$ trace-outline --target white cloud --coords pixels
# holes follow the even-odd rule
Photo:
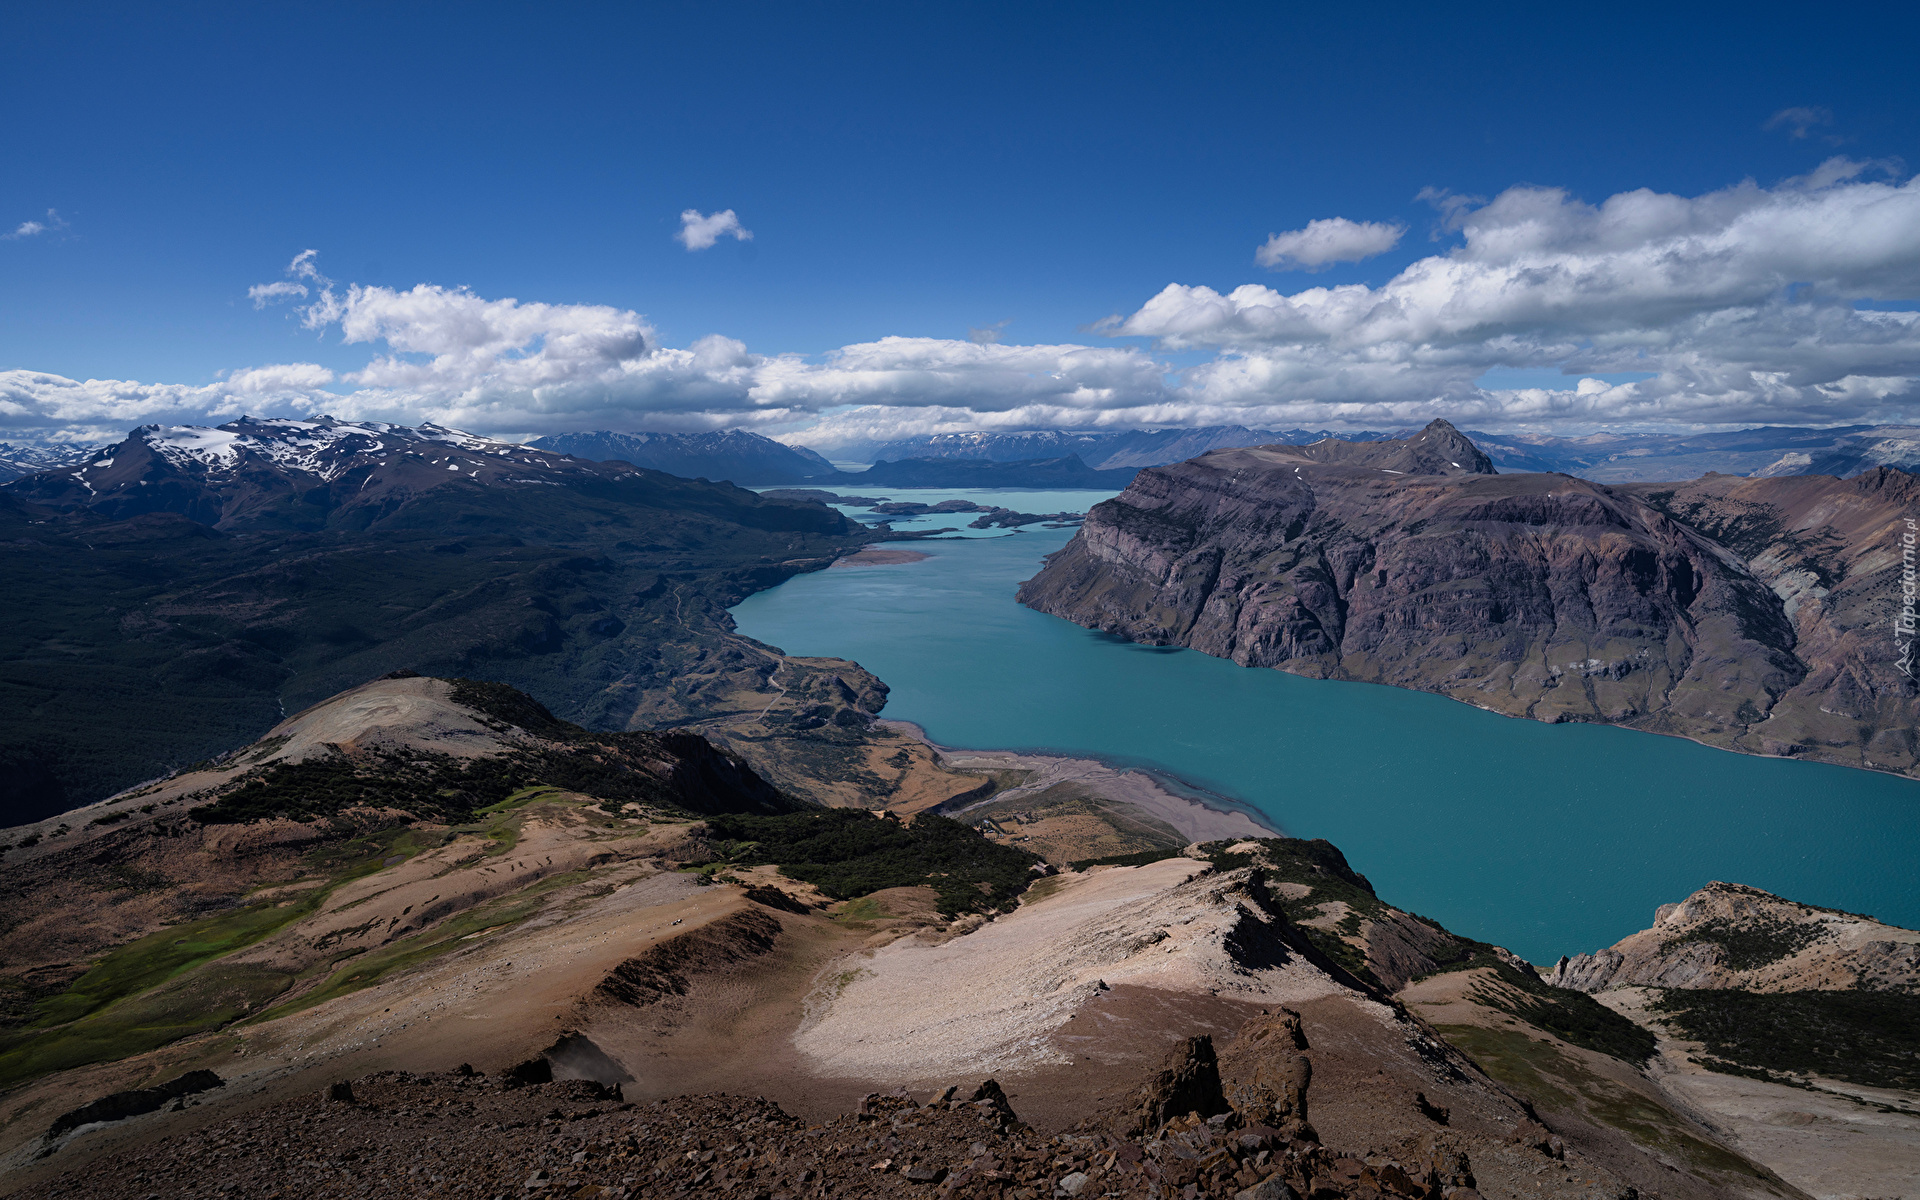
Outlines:
[[[1011,324],[1010,318],[979,327],[970,327],[968,331],[968,341],[975,344],[994,344],[1000,342],[1004,329]]]
[[[1318,271],[1337,263],[1359,261],[1391,250],[1405,232],[1405,227],[1397,224],[1352,221],[1337,217],[1310,221],[1305,228],[1284,233],[1272,234],[1256,252],[1256,263],[1269,269]]]
[[[324,286],[333,282],[319,272],[317,266],[318,251],[314,249],[307,249],[295,256],[286,269],[285,274],[291,278],[304,278]]]
[[[319,272],[317,264],[318,250],[308,249],[294,256],[283,273],[287,277],[281,281],[255,285],[249,288],[248,296],[257,311],[269,305],[297,298],[304,299],[311,294],[307,286],[294,280],[305,279],[324,289],[333,284],[331,280]]]
[[[681,213],[682,229],[674,236],[692,252],[711,248],[721,236],[730,236],[742,242],[753,239],[753,233],[742,226],[734,210],[730,209],[703,216],[698,210],[689,208]]]
[[[75,380],[48,373],[20,370],[0,371],[0,426],[11,436],[44,441],[95,442],[117,440],[133,427],[150,423],[220,423],[251,413],[320,411],[317,389],[334,379],[331,371],[314,364],[297,363],[266,366],[229,373],[225,379],[210,385],[152,384],[118,380]]]
[[[231,393],[243,396],[307,396],[314,390],[334,382],[336,374],[327,368],[311,363],[292,363],[245,369],[226,373],[225,387]]]
[[[1770,132],[1784,128],[1791,139],[1805,139],[1813,127],[1832,124],[1832,112],[1824,107],[1812,106],[1808,107],[1790,107],[1778,111],[1763,124],[1762,130]]]
[[[647,317],[617,306],[528,302],[429,284],[402,289],[328,283],[311,251],[294,258],[282,283],[258,285],[254,299],[294,299],[306,327],[371,351],[361,368],[337,372],[303,362],[238,370],[207,386],[69,379],[22,370],[0,374],[0,436],[93,441],[147,421],[218,423],[245,412],[439,423],[496,434],[612,429],[759,428],[814,446],[968,428],[1183,426],[1235,423],[1264,428],[1397,428],[1442,416],[1475,426],[1712,425],[1920,421],[1920,313],[1890,302],[1920,299],[1920,180],[1879,179],[1871,166],[1839,158],[1768,189],[1749,183],[1692,198],[1633,190],[1591,205],[1554,189],[1516,187],[1488,201],[1434,194],[1461,238],[1454,248],[1416,261],[1380,286],[1215,289],[1177,283],[1097,328],[1199,358],[1178,369],[1149,345],[1005,344],[996,340],[885,337],[810,356],[757,354],[735,339],[710,334],[683,348],[663,346]],[[1478,384],[1490,368],[1562,369],[1566,387],[1499,389]]]
[[[23,221],[10,232],[0,235],[0,240],[20,240],[41,235],[45,233],[63,231],[69,227],[68,222],[61,218],[55,209],[49,208],[46,212],[46,220],[31,220]]]
[[[249,288],[247,294],[256,309],[261,309],[278,302],[295,298],[306,298],[310,291],[303,285],[287,281],[277,281],[271,283],[255,285]]]
[[[1566,418],[1714,422],[1910,419],[1920,367],[1920,315],[1862,310],[1860,304],[1920,297],[1920,181],[1868,182],[1871,165],[1838,159],[1769,190],[1749,183],[1691,199],[1636,190],[1590,206],[1556,189],[1517,188],[1454,215],[1465,245],[1415,262],[1379,288],[1353,285],[1288,292],[1247,284],[1224,294],[1203,286],[1170,285],[1130,316],[1105,323],[1106,332],[1153,337],[1169,349],[1212,348],[1218,357],[1185,373],[1180,392],[1206,409],[1295,414],[1305,422],[1371,423],[1431,414],[1492,421]],[[1602,391],[1487,392],[1473,382],[1491,367],[1563,367],[1580,373],[1651,372],[1654,378]]]

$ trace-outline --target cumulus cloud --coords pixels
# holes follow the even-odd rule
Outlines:
[[[201,387],[71,379],[28,372],[10,372],[0,393],[0,424],[19,434],[49,437],[56,428],[228,420],[244,412],[334,416],[415,424],[425,420],[492,433],[556,432],[584,428],[692,429],[788,426],[846,406],[965,409],[984,413],[1091,414],[1166,398],[1165,366],[1138,348],[1073,345],[1010,346],[945,339],[892,337],[844,347],[816,357],[753,354],[741,341],[711,334],[683,348],[661,346],[653,327],[640,313],[605,305],[543,303],[481,297],[466,289],[422,284],[409,289],[329,284],[312,257],[302,255],[288,271],[321,285],[296,311],[307,328],[375,349],[365,367],[337,374],[314,364],[288,364],[229,372],[217,383]],[[300,296],[289,280],[253,288],[255,299]]]
[[[1257,264],[1272,269],[1318,271],[1337,263],[1355,262],[1392,250],[1406,230],[1403,225],[1369,222],[1357,222],[1338,217],[1311,221],[1304,229],[1271,235],[1255,254]]]
[[[119,440],[129,429],[144,424],[207,424],[228,421],[247,414],[318,412],[314,400],[320,387],[332,381],[334,373],[316,364],[296,363],[265,366],[227,373],[224,379],[209,385],[154,384],[117,380],[76,380],[48,373],[22,370],[0,371],[0,426],[12,437],[51,442],[94,442]]]
[[[1640,189],[1591,205],[1551,188],[1518,187],[1455,216],[1465,243],[1453,252],[1421,259],[1378,288],[1358,284],[1286,293],[1250,283],[1223,294],[1205,286],[1170,285],[1131,315],[1103,326],[1108,333],[1151,337],[1168,349],[1212,348],[1219,356],[1187,372],[1180,391],[1205,406],[1297,413],[1309,421],[1378,422],[1433,414],[1488,420],[1835,421],[1894,415],[1913,399],[1920,368],[1920,316],[1862,309],[1864,303],[1920,297],[1920,182],[1868,181],[1875,166],[1838,158],[1769,190],[1750,182],[1692,199]],[[1492,367],[1557,367],[1579,373],[1648,372],[1655,377],[1606,391],[1555,390],[1539,395],[1483,391],[1473,381]]]
[[[37,236],[50,232],[58,232],[68,228],[68,222],[61,218],[55,209],[49,208],[46,212],[46,220],[24,220],[11,231],[0,235],[0,240],[20,240]]]
[[[728,209],[704,216],[696,209],[683,210],[680,218],[683,228],[674,236],[691,252],[709,249],[723,236],[730,236],[741,242],[752,240],[754,234],[742,226],[734,210]]]
[[[281,281],[256,287],[255,300],[290,300],[305,327],[370,353],[357,370],[293,363],[231,371],[207,386],[71,379],[27,371],[0,373],[0,428],[7,436],[53,440],[112,436],[144,421],[212,423],[250,412],[444,424],[497,434],[613,429],[755,428],[819,447],[946,430],[1242,424],[1258,428],[1399,428],[1443,416],[1472,428],[1920,421],[1920,315],[1906,302],[1920,297],[1920,180],[1889,175],[1885,167],[1838,158],[1769,188],[1749,182],[1693,198],[1633,190],[1591,204],[1554,188],[1515,187],[1489,200],[1437,197],[1459,240],[1380,284],[1282,290],[1254,283],[1227,290],[1176,283],[1095,329],[1140,343],[1008,345],[991,325],[960,339],[885,337],[812,355],[765,355],[721,334],[669,348],[642,314],[615,306],[522,301],[426,283],[407,289],[331,283],[310,251],[294,258]],[[1479,384],[1491,368],[1561,369],[1566,386],[1502,389]]]
[[[994,344],[999,342],[1005,328],[1012,322],[1008,319],[979,327],[970,327],[968,331],[968,341],[975,344]]]

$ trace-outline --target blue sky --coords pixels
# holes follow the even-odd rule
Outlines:
[[[1920,343],[1910,324],[1840,332],[1819,368],[1665,336],[1673,322],[1765,309],[1747,346],[1831,325],[1833,306],[1910,312],[1920,289],[1908,183],[1920,158],[1920,25],[1910,4],[1811,9],[1511,6],[781,5],[288,5],[44,6],[10,15],[1,214],[0,365],[16,377],[0,389],[0,437],[76,436],[143,419],[212,420],[239,409],[461,420],[505,433],[592,426],[854,430],[863,412],[889,427],[1129,423],[1389,424],[1433,413],[1522,426],[1896,419],[1909,411]],[[1377,373],[1379,338],[1317,323],[1309,336],[1196,310],[1248,283],[1285,297],[1345,283],[1384,289],[1404,270],[1491,241],[1530,188],[1563,190],[1555,221],[1639,188],[1697,203],[1664,237],[1775,237],[1765,212],[1818,207],[1805,255],[1761,268],[1738,289],[1618,314],[1398,333],[1391,378]],[[546,352],[559,329],[597,339],[584,308],[462,349],[444,334],[462,314],[388,302],[423,283],[496,305],[599,306],[617,350],[587,361]],[[1275,271],[1254,260],[1266,238],[1330,218],[1403,230],[1391,248],[1362,260]],[[351,284],[382,290],[328,323],[289,303],[255,308],[247,289],[276,281],[322,288],[284,271],[305,249],[345,304]],[[693,252],[674,237],[684,210],[733,211],[752,237]],[[1527,390],[1576,396],[1565,362],[1629,393],[1527,401]],[[1046,353],[968,350],[968,330],[993,327],[1002,347],[1051,346]],[[1835,250],[1823,230],[1870,224],[1879,241]],[[1595,237],[1576,231],[1534,254],[1587,253]],[[289,363],[314,369],[261,377],[238,392],[223,379]],[[138,384],[104,394],[22,377]],[[1729,205],[1762,217],[1706,230]],[[359,374],[377,357],[428,369]],[[1701,204],[1749,179],[1759,191]],[[1519,328],[1525,348],[1488,351]],[[1632,355],[1607,339],[1630,326]],[[1801,284],[1821,311],[1793,307]],[[1169,283],[1184,292],[1146,314]]]

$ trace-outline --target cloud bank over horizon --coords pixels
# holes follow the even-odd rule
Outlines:
[[[1636,189],[1591,205],[1556,188],[1514,187],[1485,202],[1434,192],[1448,249],[1414,260],[1384,282],[1283,291],[1254,282],[1226,290],[1172,282],[1133,311],[1092,325],[1107,344],[1017,345],[993,338],[886,337],[813,355],[763,355],[720,333],[668,348],[643,314],[606,305],[522,302],[424,282],[409,289],[334,283],[310,249],[246,295],[256,309],[289,306],[304,327],[373,352],[356,371],[295,362],[234,369],[209,385],[71,379],[29,370],[0,371],[0,439],[106,441],[141,423],[219,423],[246,413],[440,424],[508,436],[592,429],[754,429],[818,447],[955,429],[1233,425],[1381,429],[1442,418],[1497,429],[1920,422],[1920,182],[1886,165],[1833,158],[1812,173],[1768,188],[1749,182],[1691,198]],[[1391,251],[1405,227],[1333,217],[1268,239],[1257,261],[1275,269],[1314,270]],[[1485,387],[1479,381],[1495,371],[1562,372],[1565,386]],[[689,210],[686,245],[749,233]]]

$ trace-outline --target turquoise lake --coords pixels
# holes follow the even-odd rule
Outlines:
[[[932,558],[914,564],[822,570],[750,597],[733,610],[742,632],[793,654],[853,658],[892,687],[885,716],[917,722],[943,746],[1059,750],[1160,771],[1258,813],[1290,835],[1332,840],[1387,900],[1470,936],[1505,945],[1538,964],[1603,946],[1650,924],[1655,906],[1680,899],[1709,880],[1727,880],[1909,926],[1920,925],[1920,784],[1875,772],[1733,754],[1678,739],[1596,726],[1546,724],[1502,717],[1436,696],[1382,686],[1309,680],[1181,650],[1132,645],[1017,605],[1013,593],[1074,531],[1035,529],[915,544]],[[928,502],[957,497],[1033,512],[1082,510],[1113,492],[996,492],[883,489],[881,495]],[[970,513],[903,521],[897,529],[965,526]]]

